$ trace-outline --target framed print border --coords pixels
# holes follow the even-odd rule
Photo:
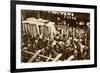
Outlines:
[[[10,65],[11,63],[10,69],[11,67],[11,72],[24,72],[35,71],[39,71],[52,70],[67,69],[73,69],[84,68],[97,67],[97,6],[89,5],[84,5],[70,4],[55,3],[38,2],[28,1],[11,1],[11,27],[10,34],[11,32],[10,39],[11,43],[10,41],[11,51],[11,58]],[[61,8],[65,7],[80,8],[93,9],[94,11],[94,64],[80,65],[65,66],[55,66],[47,67],[33,68],[27,68],[17,69],[16,66],[16,9],[17,5],[29,5],[33,6],[31,5],[42,6],[46,6],[59,7],[63,7]]]

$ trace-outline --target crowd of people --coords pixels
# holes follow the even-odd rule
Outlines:
[[[24,57],[25,55],[24,51],[26,50],[31,52],[35,53],[39,50],[43,50],[42,51],[40,54],[45,56],[54,58],[59,54],[61,53],[62,55],[59,60],[63,61],[68,59],[69,57],[73,55],[75,57],[70,60],[81,60],[90,59],[90,38],[89,40],[90,36],[89,36],[90,34],[89,27],[84,27],[84,28],[79,27],[75,26],[77,27],[73,27],[65,26],[67,27],[63,29],[63,27],[59,29],[56,29],[59,27],[55,26],[57,33],[58,34],[54,35],[54,38],[52,38],[48,35],[47,37],[45,34],[38,34],[35,36],[31,35],[33,34],[28,33],[28,34],[24,32],[23,33],[21,36],[21,42],[22,58],[22,62],[27,62],[29,58],[30,59],[33,56],[28,54],[26,55],[30,55],[26,57],[28,58]],[[42,62],[40,61],[45,62],[46,60],[46,58],[41,57],[37,56],[34,61],[35,62]],[[62,33],[61,31],[62,29],[66,31]],[[51,61],[53,60],[48,60]]]

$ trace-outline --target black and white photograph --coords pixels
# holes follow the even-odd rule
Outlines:
[[[17,71],[15,72],[28,71],[32,71],[51,70],[66,69],[81,68],[92,67],[96,67],[97,62],[96,61],[96,6],[80,5],[68,4],[52,3],[32,2],[12,2],[12,25],[11,23],[12,29],[12,40],[11,44],[12,46],[11,51],[12,55],[12,60],[10,60],[14,63],[10,66],[13,67],[15,67],[11,69]]]
[[[43,11],[25,10],[21,10],[21,45],[21,62],[29,63],[38,62],[45,62],[60,61],[64,61],[81,60],[89,60],[90,58],[90,23],[90,15],[89,13],[75,12],[70,12],[52,11]]]

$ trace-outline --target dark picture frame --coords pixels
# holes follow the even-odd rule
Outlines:
[[[72,4],[68,4],[56,3],[52,3],[40,2],[26,1],[11,1],[11,26],[10,30],[11,28],[10,33],[11,33],[10,38],[11,54],[10,53],[11,59],[11,63],[10,61],[11,67],[10,65],[11,70],[9,71],[14,72],[22,72],[37,71],[41,71],[50,70],[54,70],[69,69],[73,69],[86,68],[97,67],[97,6],[89,5],[84,5]],[[18,5],[29,5],[33,6],[31,5],[42,6],[46,6],[50,7],[48,6],[55,7],[63,7],[61,8],[65,7],[64,8],[66,7],[77,8],[92,9],[94,13],[94,24],[93,22],[94,28],[93,26],[94,30],[94,33],[93,31],[94,35],[94,39],[93,37],[94,43],[93,41],[94,44],[94,48],[93,46],[94,52],[93,50],[94,56],[93,54],[94,58],[94,63],[93,64],[79,65],[64,66],[63,65],[61,66],[55,66],[45,67],[31,68],[16,68],[17,64],[16,66],[16,58],[17,60],[16,55],[16,48],[17,50],[16,46],[17,42],[16,44],[16,8],[17,10],[16,6]]]

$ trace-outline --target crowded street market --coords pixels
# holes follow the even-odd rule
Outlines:
[[[44,62],[61,61],[66,61],[83,60],[89,60],[90,58],[90,14],[88,13],[71,12],[59,11],[44,11],[26,10],[21,10],[21,62],[26,62],[24,63],[31,62]]]

